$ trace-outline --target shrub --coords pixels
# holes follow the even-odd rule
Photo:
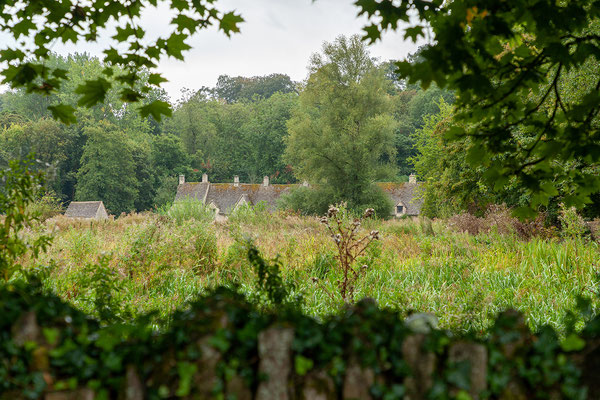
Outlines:
[[[271,216],[266,202],[262,201],[254,205],[249,205],[249,204],[237,207],[229,216],[228,221],[233,224],[257,224],[263,222]]]
[[[374,216],[374,209],[367,209],[361,217],[357,218],[353,218],[351,213],[347,208],[345,203],[341,203],[335,206],[330,206],[326,216],[321,218],[321,222],[325,224],[337,248],[337,253],[336,258],[342,277],[337,283],[338,287],[339,295],[344,303],[350,303],[354,301],[355,284],[366,271],[368,264],[357,266],[356,262],[365,252],[372,242],[379,239],[379,232],[375,230],[366,235],[361,235],[359,230],[364,219]],[[329,294],[331,298],[335,300],[335,295],[322,287]],[[317,283],[319,283],[318,277],[312,279]]]
[[[554,236],[554,229],[545,227],[546,215],[540,212],[535,219],[531,220],[522,221],[517,218],[512,216],[512,210],[504,205],[497,205],[491,204],[487,209],[484,217],[478,217],[468,213],[458,214],[448,219],[448,226],[455,231],[464,232],[474,235],[485,233],[495,232],[502,235],[514,234],[523,239],[527,240],[533,237],[550,237]]]
[[[31,204],[35,202],[37,188],[42,187],[44,182],[43,175],[39,172],[31,172],[32,158],[25,161],[11,160],[8,168],[0,170],[0,210],[1,216],[0,231],[0,280],[8,281],[15,272],[21,268],[17,260],[29,252],[35,257],[48,246],[51,240],[49,236],[43,235],[26,240],[19,233],[39,217],[31,209]]]
[[[329,204],[329,198],[332,194],[327,192],[326,190],[306,187],[298,187],[281,196],[278,201],[277,205],[280,210],[288,211],[289,210],[298,212],[304,215],[320,215],[325,213]]]
[[[296,288],[295,283],[284,281],[281,275],[282,265],[278,257],[270,261],[264,259],[260,254],[258,250],[249,240],[247,243],[248,248],[247,255],[248,259],[255,270],[256,278],[256,285],[255,290],[250,297],[254,303],[263,308],[284,307],[295,309],[299,309],[302,301],[300,296],[294,297],[293,294]]]
[[[466,232],[472,235],[476,235],[480,233],[485,232],[487,229],[484,219],[473,215],[468,213],[462,213],[451,217],[448,221],[448,226],[452,229],[459,232]]]
[[[28,205],[27,211],[36,217],[39,222],[43,222],[47,220],[63,213],[63,208],[62,204],[58,198],[52,193],[46,192],[40,197],[35,200]]]
[[[563,203],[560,206],[560,211],[559,220],[561,224],[561,236],[566,238],[579,239],[583,237],[589,233],[589,230],[584,221],[582,217],[576,211],[575,207],[566,208]]]
[[[206,223],[214,221],[215,215],[215,211],[210,208],[201,201],[187,198],[189,199],[180,200],[175,202],[170,206],[164,206],[156,211],[161,215],[165,215],[176,222],[179,225],[186,221],[193,220]]]
[[[278,205],[278,209],[297,211],[304,215],[322,215],[326,213],[330,204],[345,203],[348,209],[359,214],[367,208],[372,208],[377,216],[381,218],[389,218],[393,207],[392,201],[386,193],[380,188],[375,185],[371,185],[360,193],[356,200],[350,202],[342,195],[333,191],[331,187],[325,186],[321,186],[314,188],[304,187],[300,187],[293,190],[288,194],[281,196]]]
[[[173,176],[163,176],[158,178],[158,185],[154,199],[153,205],[158,208],[166,206],[170,206],[173,202],[177,191],[178,182],[178,178]]]
[[[130,320],[133,314],[129,308],[121,300],[124,288],[123,282],[114,269],[109,266],[110,257],[106,255],[102,255],[97,263],[88,264],[82,272],[81,278],[77,281],[82,291],[87,291],[89,294],[83,297],[87,302],[92,303],[93,315],[104,323],[108,324],[118,322],[124,322]]]

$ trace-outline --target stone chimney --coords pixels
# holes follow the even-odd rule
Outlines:
[[[410,174],[409,177],[409,183],[417,183],[417,176],[414,174]]]
[[[236,175],[234,177],[234,187],[239,187],[239,177],[240,176]]]
[[[180,176],[179,174],[179,185],[183,185],[185,182],[185,175],[181,174]]]
[[[263,185],[264,187],[268,187],[269,185],[269,178],[268,176],[264,176],[263,181]]]
[[[206,183],[210,182],[208,180],[208,176],[205,172],[202,176],[202,183]]]

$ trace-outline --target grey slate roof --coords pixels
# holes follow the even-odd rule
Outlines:
[[[395,206],[396,205],[401,202],[407,209],[406,214],[410,216],[415,216],[420,214],[423,203],[423,199],[421,197],[420,188],[422,188],[422,183],[403,183],[381,182],[376,184],[385,192],[389,194]]]
[[[73,218],[96,218],[99,208],[105,209],[102,201],[92,201],[78,202],[72,201],[69,205],[65,213],[65,216]]]
[[[205,200],[205,204],[213,204],[219,208],[221,214],[228,214],[234,209],[236,205],[242,198],[251,205],[256,205],[261,202],[265,202],[270,210],[275,210],[277,200],[282,194],[287,192],[293,187],[298,185],[270,184],[268,187],[261,184],[239,184],[239,187],[229,183],[211,183]]]
[[[178,186],[176,197],[176,201],[188,198],[199,200],[208,205],[213,204],[218,208],[220,214],[230,214],[241,199],[251,205],[256,205],[261,202],[265,202],[271,211],[275,211],[277,199],[283,194],[288,192],[299,184],[271,184],[267,186],[260,184],[247,184],[241,183],[237,185],[230,183],[216,183],[186,182]],[[423,201],[418,198],[420,183],[391,183],[385,182],[376,184],[389,195],[396,206],[401,201],[405,206],[407,215],[419,215]]]
[[[207,192],[211,183],[191,182],[187,182],[179,185],[176,194],[175,201],[182,200],[189,198],[204,201],[206,197]]]

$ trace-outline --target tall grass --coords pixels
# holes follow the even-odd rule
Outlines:
[[[136,314],[156,310],[161,317],[168,317],[172,310],[214,285],[235,285],[249,294],[254,290],[254,273],[246,257],[246,250],[238,239],[249,236],[268,259],[279,255],[284,267],[282,278],[296,283],[297,289],[304,294],[306,313],[318,317],[337,312],[339,306],[310,279],[317,276],[322,284],[334,292],[340,276],[333,264],[334,244],[317,219],[290,214],[270,214],[263,210],[243,209],[223,223],[214,223],[205,208],[183,202],[157,214],[129,215],[113,221],[85,223],[70,221],[62,217],[49,220],[44,227],[57,233],[52,246],[36,263],[54,266],[44,285],[87,312],[91,308],[89,289],[84,289],[89,272],[85,267],[98,261],[104,255],[109,256],[108,267],[113,269],[120,284],[119,300]],[[407,315],[412,312],[432,312],[439,318],[441,327],[461,331],[484,332],[498,311],[511,307],[524,311],[533,329],[549,324],[562,329],[566,311],[573,309],[578,295],[593,297],[598,287],[597,273],[600,247],[596,242],[583,238],[533,238],[525,241],[515,233],[501,233],[493,229],[476,235],[452,231],[444,221],[394,220],[365,222],[364,230],[380,230],[381,240],[358,261],[369,266],[365,275],[356,283],[356,299],[372,297],[382,306],[398,309]]]
[[[179,226],[186,221],[194,220],[205,223],[209,223],[213,221],[215,217],[215,211],[203,203],[199,201],[191,199],[176,200],[174,203],[162,206],[157,209],[157,214],[165,216],[175,221]]]

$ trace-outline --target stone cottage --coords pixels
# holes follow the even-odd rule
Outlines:
[[[384,192],[388,194],[394,204],[394,208],[391,213],[391,214],[397,217],[409,216],[408,217],[420,215],[423,200],[420,196],[419,190],[423,185],[416,180],[416,175],[410,174],[408,183],[399,183],[381,182],[377,184]]]
[[[272,212],[276,209],[277,201],[281,195],[287,193],[293,188],[300,186],[300,184],[271,184],[268,175],[264,177],[262,184],[253,184],[239,183],[239,176],[234,176],[234,183],[210,183],[207,174],[203,174],[202,182],[185,182],[185,175],[180,175],[175,201],[187,199],[193,199],[201,201],[216,212],[217,217],[223,217],[231,213],[238,207],[245,205],[256,205],[263,201]],[[389,195],[394,204],[394,209],[389,211],[396,217],[419,215],[422,203],[418,197],[418,189],[420,185],[416,180],[416,176],[411,175],[408,183],[376,183],[380,188]],[[309,186],[306,182],[302,186]]]
[[[108,215],[106,210],[102,201],[86,201],[78,202],[73,201],[69,205],[64,215],[69,218],[92,219],[108,219]]]

